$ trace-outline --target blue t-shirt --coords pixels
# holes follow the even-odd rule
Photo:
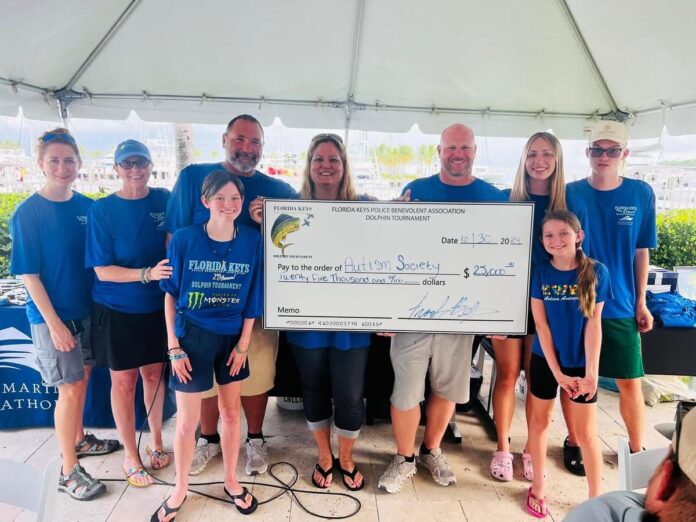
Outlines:
[[[410,197],[411,201],[433,202],[485,202],[508,201],[506,194],[492,185],[478,178],[468,185],[458,186],[444,184],[440,179],[439,174],[436,174],[429,177],[417,179],[410,182],[404,187],[401,194],[404,195],[407,190],[411,191]]]
[[[94,201],[74,191],[71,199],[64,202],[51,201],[36,193],[31,196],[19,205],[10,219],[9,227],[12,244],[10,272],[15,275],[38,274],[56,313],[64,321],[82,319],[89,315],[91,303],[90,294],[93,276],[92,271],[84,268],[85,240],[89,209]],[[38,324],[46,322],[29,295],[26,307],[29,323]]]
[[[615,189],[604,191],[594,189],[586,179],[567,184],[567,199],[569,209],[577,214],[585,231],[585,240],[582,248],[588,255],[600,261],[606,265],[610,273],[614,298],[606,303],[602,318],[627,318],[634,317],[636,300],[634,272],[635,250],[641,248],[654,248],[657,244],[655,198],[652,188],[643,181],[622,178],[622,184]]]
[[[162,227],[170,192],[162,188],[151,189],[145,198],[133,200],[122,198],[115,194],[96,201],[91,209],[87,230],[86,267],[92,267],[114,265],[127,268],[140,268],[153,266],[166,257],[166,232]],[[163,309],[164,296],[156,280],[144,285],[140,282],[119,282],[101,281],[95,275],[92,296],[95,302],[117,311],[127,313],[150,313]]]
[[[550,328],[553,343],[560,365],[567,368],[576,368],[585,367],[584,329],[587,321],[580,310],[577,283],[577,273],[576,269],[564,271],[556,270],[548,260],[537,265],[533,275],[530,290],[530,297],[543,301],[548,323]],[[595,272],[597,276],[596,293],[596,303],[602,303],[611,297],[611,290],[607,269],[602,263],[596,262],[595,267]],[[543,357],[544,356],[537,332],[534,338],[531,352]]]
[[[203,182],[207,175],[216,170],[225,170],[222,163],[211,163],[207,164],[192,164],[182,170],[173,189],[167,210],[164,228],[167,232],[172,233],[181,228],[194,224],[201,224],[209,219],[209,210],[201,203],[201,190]],[[244,187],[245,192],[242,210],[236,222],[252,226],[258,229],[259,225],[252,220],[248,210],[250,202],[259,196],[270,198],[289,199],[297,198],[297,192],[288,184],[256,170],[252,176],[238,176]]]
[[[176,301],[175,335],[182,338],[186,332],[185,324],[187,320],[203,329],[222,335],[235,335],[241,332],[243,319],[261,316],[263,310],[262,295],[262,241],[259,231],[244,225],[238,225],[236,239],[226,242],[218,242],[209,238],[202,225],[193,225],[176,231],[169,245],[168,258],[173,269],[172,278],[159,281],[161,289],[174,297]]]

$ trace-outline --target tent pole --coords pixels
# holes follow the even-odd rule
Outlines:
[[[346,113],[344,135],[344,142],[347,147],[348,141],[348,137],[351,121],[351,116],[353,101],[355,83],[357,71],[359,55],[361,36],[363,18],[365,6],[365,0],[358,0],[356,10],[353,39],[351,66],[349,81],[349,87],[346,99],[345,111]]]
[[[568,5],[566,0],[557,0],[558,4],[575,36],[599,84],[601,90],[611,107],[611,112],[614,113],[620,112],[617,104],[599,68],[575,19]]]

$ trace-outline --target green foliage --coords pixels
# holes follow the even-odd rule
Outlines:
[[[660,213],[657,218],[658,248],[651,250],[651,264],[670,269],[675,266],[696,266],[696,209],[681,209]]]

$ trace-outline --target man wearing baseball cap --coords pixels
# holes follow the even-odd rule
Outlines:
[[[599,376],[615,379],[620,393],[620,411],[628,432],[629,444],[632,452],[642,451],[644,435],[644,400],[639,379],[644,375],[642,359],[640,333],[653,329],[653,318],[646,306],[646,292],[649,262],[649,249],[657,246],[655,198],[652,188],[642,181],[621,176],[623,163],[628,155],[628,130],[624,124],[613,121],[601,121],[592,128],[586,154],[590,161],[591,173],[588,178],[567,184],[567,207],[580,217],[585,234],[583,248],[587,254],[605,264],[609,270],[614,297],[606,302],[602,316],[602,343],[600,357]],[[564,463],[571,472],[584,476],[581,456],[574,437],[573,425],[568,424],[569,435],[564,445]]]
[[[657,520],[673,522],[691,522],[696,520],[696,411],[692,410],[678,420],[668,455],[656,468],[650,480],[645,494],[628,491],[611,492],[591,499],[581,504],[565,518],[565,522],[588,522],[618,521],[629,522],[634,521]]]

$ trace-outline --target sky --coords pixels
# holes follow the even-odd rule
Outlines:
[[[72,119],[68,125],[81,146],[94,152],[110,153],[120,141],[130,138],[142,140],[161,139],[173,142],[174,124],[143,122],[133,112],[128,119],[123,121],[80,119]],[[477,164],[495,168],[516,169],[525,138],[499,138],[478,136]],[[319,132],[336,132],[343,135],[343,130],[329,129],[298,129],[285,127],[277,118],[273,124],[265,129],[265,152],[294,153],[300,155],[306,148],[312,136]],[[421,133],[415,125],[409,132],[399,134],[376,132],[351,131],[349,142],[354,153],[365,151],[382,143],[394,146],[406,144],[416,149],[422,144],[437,144],[440,136]],[[20,114],[17,118],[0,117],[0,140],[20,141],[26,154],[30,154],[37,136],[42,132],[55,127],[56,123],[25,119]],[[682,136],[671,136],[664,134],[662,140],[662,147],[648,153],[653,162],[659,157],[663,160],[696,159],[696,135]],[[200,152],[199,161],[216,160],[213,151],[221,152],[221,136],[224,131],[224,125],[211,125],[193,124],[193,144]],[[586,145],[583,140],[562,140],[567,168],[582,168],[587,166],[584,150]],[[646,140],[633,140],[630,147],[657,146],[658,139]]]

